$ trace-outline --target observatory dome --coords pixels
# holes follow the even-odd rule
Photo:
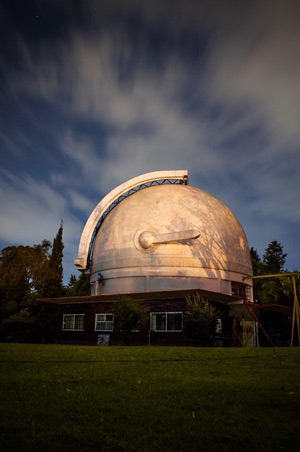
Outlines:
[[[106,214],[99,220],[103,208],[93,213],[93,224],[99,219],[91,237],[91,218],[84,231],[81,241],[81,250],[85,249],[75,262],[78,267],[84,269],[84,259],[91,274],[91,282],[94,287],[94,293],[114,294],[192,289],[202,289],[232,295],[232,282],[243,283],[243,275],[252,274],[250,255],[246,236],[241,225],[233,213],[223,202],[206,192],[188,185],[187,178],[182,183],[162,183],[158,185],[147,186],[121,198],[110,211],[106,208]],[[89,241],[89,263],[86,256]]]

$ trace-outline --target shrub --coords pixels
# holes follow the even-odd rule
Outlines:
[[[125,344],[128,345],[130,344],[130,338],[133,330],[139,329],[143,327],[145,322],[147,318],[147,314],[145,309],[138,301],[133,298],[129,297],[123,297],[118,299],[114,306],[114,326],[115,330],[123,334]]]
[[[187,308],[185,319],[185,332],[186,336],[192,338],[195,344],[201,346],[208,346],[211,342],[211,338],[214,334],[216,329],[217,319],[219,315],[215,308],[206,300],[202,298],[199,294],[196,294],[192,296],[186,296],[186,300]]]

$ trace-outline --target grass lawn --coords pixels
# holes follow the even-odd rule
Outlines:
[[[300,348],[256,349],[157,347],[87,347],[48,345],[0,344],[1,424],[2,451],[82,451],[207,451],[300,451]]]

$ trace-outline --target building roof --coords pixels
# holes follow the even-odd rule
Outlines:
[[[228,303],[236,301],[242,301],[237,297],[219,293],[198,289],[193,289],[189,290],[164,291],[158,292],[135,293],[121,294],[101,295],[93,296],[78,296],[68,297],[46,298],[40,298],[36,300],[39,302],[65,305],[63,304],[95,303],[102,302],[100,303],[113,302],[120,298],[126,297],[130,297],[140,301],[163,300],[182,299],[189,295],[191,296],[197,293],[198,294],[205,299],[212,301],[223,303]]]

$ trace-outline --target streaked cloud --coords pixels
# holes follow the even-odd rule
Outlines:
[[[1,204],[0,227],[0,241],[8,245],[31,245],[39,243],[45,239],[52,241],[57,232],[62,218],[64,223],[64,234],[63,238],[65,245],[65,274],[68,275],[73,269],[72,261],[73,259],[71,250],[76,249],[81,234],[82,224],[69,210],[67,199],[48,185],[41,181],[34,180],[30,177],[21,174],[17,175],[8,172],[0,171],[0,194]],[[73,192],[72,197],[73,204],[82,209],[84,198],[82,197],[76,199]]]
[[[64,218],[70,231],[70,247],[75,258],[76,248],[73,243],[93,206],[110,190],[123,181],[142,173],[162,169],[189,169],[192,184],[210,192],[224,201],[233,209],[248,233],[251,245],[262,250],[272,239],[283,240],[294,267],[298,258],[294,247],[296,226],[300,221],[300,212],[297,199],[300,188],[299,176],[300,94],[299,86],[300,64],[299,4],[295,1],[256,1],[240,4],[234,1],[206,2],[181,1],[169,2],[128,0],[112,2],[89,2],[83,6],[80,21],[74,14],[71,1],[38,3],[39,12],[53,19],[59,13],[67,25],[52,36],[45,35],[35,43],[25,37],[17,27],[14,31],[15,46],[19,59],[18,65],[12,65],[5,70],[7,90],[17,106],[24,109],[24,117],[32,117],[33,130],[18,130],[19,142],[6,131],[1,132],[4,153],[11,147],[19,154],[21,145],[34,148],[34,158],[38,162],[42,152],[45,164],[43,174],[33,175],[28,164],[17,180],[10,168],[1,187],[3,206],[2,240],[29,241],[38,230],[37,224],[51,238],[57,229],[57,218]],[[34,133],[38,128],[40,137],[46,136],[47,146]],[[21,218],[25,229],[15,224],[17,218]]]

